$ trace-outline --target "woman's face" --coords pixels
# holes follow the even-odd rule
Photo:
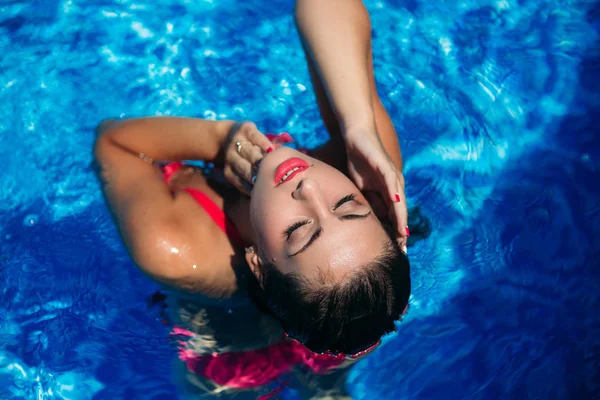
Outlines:
[[[366,200],[355,185],[340,171],[320,161],[287,147],[281,147],[263,158],[252,193],[251,202],[251,219],[259,252],[264,262],[274,263],[283,274],[293,272],[309,277],[320,270],[331,276],[341,278],[353,269],[366,264],[380,254],[383,246],[390,239]]]

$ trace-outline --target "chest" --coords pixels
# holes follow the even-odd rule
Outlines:
[[[205,194],[218,208],[224,212],[227,218],[235,227],[239,232],[246,243],[254,243],[254,237],[249,216],[250,200],[246,195],[242,194],[227,182],[224,176],[216,170],[206,174],[201,168],[187,165],[177,171],[171,178],[169,182],[169,186],[172,191],[179,191],[188,188],[197,190]],[[197,206],[202,207],[199,203]]]

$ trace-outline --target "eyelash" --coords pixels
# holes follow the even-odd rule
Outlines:
[[[354,201],[356,197],[356,195],[354,194],[350,194],[345,196],[337,202],[335,208],[334,206],[334,210],[338,208],[347,202]]]
[[[295,223],[291,225],[286,229],[284,233],[286,237],[287,240],[289,240],[293,232],[301,227],[310,223],[310,220],[303,220],[305,221],[300,221]]]
[[[287,240],[289,240],[293,232],[301,227],[310,223],[310,220],[305,220],[303,221],[299,221],[291,225],[285,230],[284,234]],[[342,205],[348,202],[355,200],[356,196],[355,194],[349,194],[340,199],[335,205],[334,210],[338,208]]]

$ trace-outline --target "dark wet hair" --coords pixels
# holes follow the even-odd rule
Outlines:
[[[312,351],[318,353],[329,351],[333,353],[355,354],[373,345],[385,334],[395,330],[395,321],[399,319],[407,304],[411,289],[409,260],[393,239],[383,245],[382,253],[368,264],[351,272],[344,278],[335,283],[323,269],[312,280],[294,273],[283,274],[272,264],[263,264],[261,271],[261,282],[263,290],[264,300],[271,313],[280,321],[287,334],[301,342]]]

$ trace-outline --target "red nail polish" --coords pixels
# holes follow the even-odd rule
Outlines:
[[[407,225],[405,228],[406,236],[409,237],[410,237],[410,233],[409,228]]]
[[[288,132],[280,132],[282,133],[278,134],[278,140],[282,143],[293,143],[294,141],[294,140]]]
[[[269,147],[266,149],[266,153],[269,153],[273,151],[273,148],[271,147]]]
[[[396,202],[400,202],[400,197],[398,193],[397,194],[396,192],[395,197]]]

